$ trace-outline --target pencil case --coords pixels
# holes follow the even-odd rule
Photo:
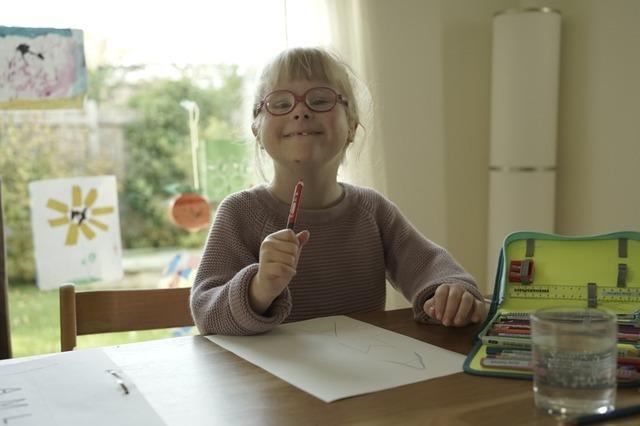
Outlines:
[[[488,315],[475,339],[474,345],[463,365],[464,372],[476,375],[525,379],[531,379],[531,341],[528,328],[529,315],[536,310],[549,307],[593,307],[615,312],[618,316],[618,386],[639,386],[640,380],[640,233],[628,231],[589,236],[564,236],[544,233],[523,231],[510,234],[505,238],[500,253],[492,300]]]

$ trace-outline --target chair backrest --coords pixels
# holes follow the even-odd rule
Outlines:
[[[8,284],[6,258],[6,249],[4,235],[4,219],[2,199],[2,179],[0,176],[0,359],[6,359],[11,358],[12,354],[8,297]]]
[[[88,291],[76,292],[74,284],[65,284],[59,288],[60,307],[61,351],[71,351],[76,345],[76,336],[100,333],[168,328],[194,325],[189,306],[190,288],[145,289]]]

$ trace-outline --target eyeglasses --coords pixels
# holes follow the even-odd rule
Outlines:
[[[275,116],[285,115],[292,111],[299,102],[304,102],[307,107],[313,111],[318,112],[327,112],[333,109],[338,102],[348,105],[347,99],[330,88],[326,87],[315,87],[306,91],[303,95],[299,96],[288,90],[276,90],[266,95],[256,106],[253,116],[257,116],[263,107],[271,114]]]

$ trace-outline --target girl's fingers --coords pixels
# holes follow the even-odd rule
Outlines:
[[[471,314],[472,314],[475,307],[475,298],[470,292],[464,291],[461,298],[456,315],[454,319],[454,324],[457,326],[463,326],[469,323]]]
[[[297,267],[298,262],[301,252],[303,248],[307,243],[310,238],[310,233],[306,230],[301,232],[296,236],[299,243],[298,249],[295,258],[295,263],[294,267]]]
[[[296,238],[296,242],[285,241],[267,238],[263,242],[261,246],[261,252],[266,251],[276,252],[280,252],[292,255],[297,255],[299,249],[299,245]]]
[[[432,318],[438,319],[446,326],[454,325],[459,327],[467,325],[470,322],[478,323],[484,320],[486,315],[486,307],[483,300],[478,300],[460,284],[449,284],[445,283],[440,285],[436,290],[433,297],[429,299],[424,303],[423,308],[424,312]]]
[[[302,248],[307,243],[310,238],[310,232],[306,230],[304,230],[296,235],[297,239],[299,243],[299,247]]]
[[[263,263],[281,263],[290,267],[295,268],[297,261],[297,257],[296,255],[280,251],[266,250],[261,253],[260,261]]]
[[[434,314],[436,319],[441,320],[443,319],[443,315],[446,307],[449,290],[449,284],[441,284],[436,290],[434,295],[432,299],[434,300]]]
[[[423,310],[430,318],[437,319],[435,309],[434,301],[434,297],[432,297],[425,302],[423,306]]]
[[[265,263],[262,271],[267,278],[272,279],[277,279],[282,278],[289,279],[295,275],[296,271],[293,267],[280,263]]]
[[[462,294],[465,290],[460,287],[462,286],[451,286],[448,292],[448,296],[446,302],[446,307],[441,320],[444,325],[447,326],[452,325],[460,304]]]
[[[303,231],[298,234],[289,229],[285,229],[276,232],[267,236],[263,241],[260,247],[258,275],[257,284],[266,291],[273,293],[280,293],[282,289],[288,285],[292,278],[297,273],[296,269],[300,253],[302,246],[306,244],[310,237],[309,231]]]
[[[267,236],[266,238],[276,239],[277,240],[291,242],[297,242],[297,237],[294,231],[290,229],[283,229],[278,231],[277,231]]]
[[[425,301],[423,305],[423,309],[424,313],[425,313],[432,318],[435,318],[435,308],[433,304],[433,297]]]
[[[289,252],[293,254],[297,253],[300,245],[299,237],[292,230],[288,229],[284,229],[276,232],[269,235],[264,239],[262,243],[261,248],[265,246],[282,251]],[[308,231],[302,231],[307,232],[308,235]]]

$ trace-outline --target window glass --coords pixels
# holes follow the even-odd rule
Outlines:
[[[14,356],[59,351],[58,291],[39,291],[35,285],[35,264],[30,218],[28,183],[36,180],[82,176],[116,175],[125,277],[117,282],[78,284],[78,290],[110,287],[162,287],[190,285],[207,232],[206,228],[196,231],[177,226],[170,208],[182,193],[199,193],[213,209],[228,194],[261,182],[253,162],[254,147],[249,125],[255,72],[269,57],[291,44],[324,44],[327,32],[321,1],[288,2],[282,0],[182,1],[178,3],[114,1],[98,6],[90,2],[27,0],[2,12],[3,25],[19,27],[69,28],[83,30],[89,87],[83,109],[47,110],[0,110],[0,173],[3,178],[12,337]],[[193,332],[189,329],[79,337],[79,348]],[[197,127],[192,119],[194,110],[198,112]],[[287,22],[299,22],[287,32]],[[302,32],[300,22],[311,23]]]

